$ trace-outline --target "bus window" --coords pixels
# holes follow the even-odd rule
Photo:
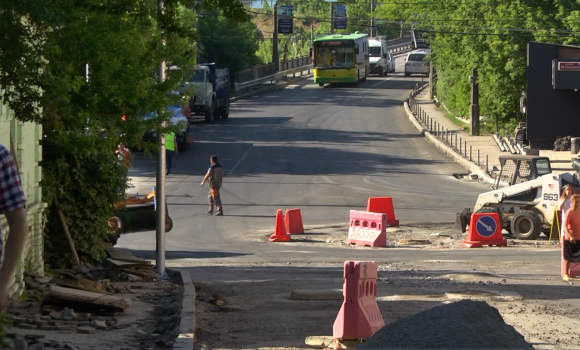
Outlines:
[[[330,68],[335,67],[346,68],[350,68],[354,67],[354,49],[351,47],[344,47],[328,48],[322,47],[315,49],[315,61],[316,67],[323,68]]]

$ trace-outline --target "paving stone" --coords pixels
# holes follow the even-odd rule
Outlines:
[[[62,317],[62,312],[60,312],[53,310],[54,311],[50,312],[49,317],[56,320],[60,320]]]
[[[39,328],[41,330],[54,330],[55,326],[50,325],[46,324],[47,325],[40,325]]]
[[[24,349],[28,347],[28,342],[24,339],[14,339],[13,342],[14,348],[17,349]]]
[[[64,344],[63,348],[73,350],[77,350],[79,349],[74,346],[69,344]]]
[[[44,325],[48,325],[49,323],[50,322],[43,320],[42,320],[35,322],[35,323],[40,326]]]
[[[41,316],[41,320],[49,321],[53,318],[49,315],[47,316]]]
[[[91,326],[91,322],[89,321],[81,321],[83,322],[78,322],[78,326],[81,327]]]
[[[44,339],[45,337],[45,335],[37,334],[28,334],[24,336],[25,339],[32,340]]]
[[[71,329],[71,326],[69,325],[55,325],[57,326],[53,326],[53,329],[57,331],[65,331]]]
[[[69,316],[76,317],[77,316],[75,312],[74,311],[74,310],[67,308],[65,308],[62,312],[62,316],[67,317],[65,316]]]
[[[19,328],[32,330],[33,329],[37,329],[38,327],[39,326],[25,323],[20,323],[18,326]]]
[[[95,323],[96,328],[99,330],[106,330],[108,327],[106,322],[104,321],[102,321],[96,320]]]
[[[28,345],[28,349],[44,349],[44,344],[42,343],[34,343],[36,344]]]
[[[92,334],[96,333],[96,329],[92,327],[78,327],[77,330],[78,333],[87,334]]]

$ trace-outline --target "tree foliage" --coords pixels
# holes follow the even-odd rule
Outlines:
[[[257,28],[254,22],[239,22],[226,18],[217,11],[203,11],[200,23],[200,34],[202,47],[201,52],[201,62],[214,62],[220,67],[229,69],[233,73],[259,63],[256,53],[259,46],[257,34]]]
[[[43,125],[43,178],[42,182],[44,202],[49,203],[45,233],[45,260],[53,266],[63,266],[71,263],[71,257],[52,199],[56,194],[80,256],[86,261],[99,260],[103,255],[101,245],[108,237],[107,220],[112,214],[112,206],[118,199],[117,190],[126,188],[125,169],[116,159],[115,151],[118,144],[138,145],[145,129],[163,130],[159,125],[169,117],[161,112],[157,118],[144,122],[141,116],[150,112],[162,110],[173,99],[168,95],[195,64],[195,27],[190,21],[201,8],[219,10],[233,22],[247,21],[249,17],[238,0],[164,0],[163,12],[158,12],[156,0],[3,0],[0,4],[0,83],[4,99],[20,121],[33,121]],[[168,63],[167,78],[162,84],[157,81],[159,63],[163,60]]]
[[[437,95],[455,115],[468,115],[470,96],[470,84],[468,78],[473,68],[478,68],[478,80],[480,91],[480,107],[481,115],[491,117],[495,128],[512,130],[513,125],[521,118],[518,111],[518,102],[521,91],[525,90],[526,76],[526,43],[532,41],[574,44],[578,43],[578,34],[570,31],[578,29],[580,2],[565,0],[550,2],[539,0],[514,1],[508,2],[496,0],[448,0],[429,2],[391,3],[387,2],[378,10],[382,18],[392,21],[404,20],[406,26],[428,31],[428,39],[433,50],[432,60],[437,71],[437,80],[436,87]]]

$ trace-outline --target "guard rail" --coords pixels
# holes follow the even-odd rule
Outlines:
[[[306,60],[310,61],[310,57],[299,57],[299,58],[286,61],[287,66],[294,66],[292,68],[258,78],[243,82],[234,81],[234,91],[239,92],[245,89],[249,88],[269,82],[271,83],[276,82],[281,78],[292,74],[301,73],[307,70],[310,75],[310,70],[314,68],[312,64],[304,64]],[[413,43],[408,41],[398,43],[389,47],[389,51],[392,53],[400,53],[409,50],[413,48]],[[244,71],[236,73],[238,78],[240,78],[242,74],[251,74],[251,71],[259,70],[264,71],[271,72],[272,62],[271,64],[251,68],[244,72]],[[408,38],[399,38],[392,41],[402,41],[402,39],[410,40]],[[282,61],[279,65],[283,66]]]

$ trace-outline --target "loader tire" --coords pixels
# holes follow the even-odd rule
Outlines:
[[[534,211],[525,210],[516,214],[512,219],[510,224],[512,233],[517,239],[528,240],[532,240],[536,239],[541,235],[542,231],[542,223],[540,218]]]
[[[499,211],[499,209],[491,207],[482,207],[475,212],[478,213],[497,213],[499,217],[500,225],[500,226],[503,230],[503,225],[502,216]]]

